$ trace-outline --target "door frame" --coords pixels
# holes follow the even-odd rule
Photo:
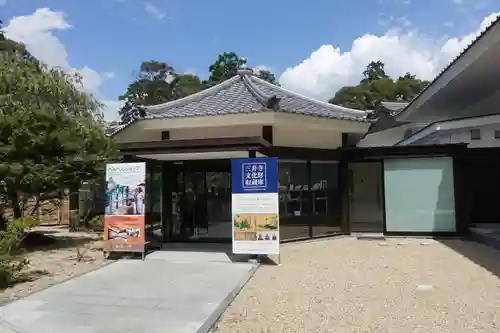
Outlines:
[[[167,217],[166,215],[164,227],[166,232],[165,242],[178,243],[221,243],[228,244],[232,242],[232,235],[228,238],[214,238],[204,237],[196,239],[175,239],[173,231],[173,221],[174,215],[172,209],[172,193],[175,189],[177,193],[179,189],[178,178],[180,173],[182,176],[182,181],[185,187],[185,172],[204,172],[204,191],[207,191],[207,172],[226,172],[231,174],[231,159],[224,159],[220,160],[195,160],[179,162],[167,162],[166,166],[168,177],[165,177],[163,181],[163,186],[168,189],[163,198],[165,207],[170,206],[170,209],[164,211],[169,215]],[[165,180],[175,180],[166,186]]]
[[[377,163],[380,165],[380,172],[379,176],[380,184],[380,217],[381,221],[380,228],[380,233],[386,234],[385,194],[384,164],[384,158],[378,158],[376,159],[356,160],[347,162],[346,170],[347,182],[346,190],[347,198],[347,202],[346,213],[348,217],[348,229],[347,231],[349,235],[353,232],[352,227],[353,226],[351,212],[351,198],[350,196],[352,183],[350,170],[348,165],[354,164]]]

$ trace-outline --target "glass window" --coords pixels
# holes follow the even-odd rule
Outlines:
[[[148,219],[146,234],[154,240],[162,241],[163,232],[162,225],[162,167],[161,163],[147,162],[152,164],[149,169],[150,173],[148,180],[147,186],[150,188],[145,190],[149,195],[146,202],[151,206],[148,209],[150,213],[150,217]]]
[[[384,160],[386,227],[388,232],[456,232],[453,166],[451,158],[441,157],[443,158],[416,158]]]
[[[313,226],[313,236],[331,234],[340,232],[341,218],[341,196],[339,186],[339,165],[337,162],[311,161],[311,188],[312,212],[310,220]]]
[[[470,130],[470,136],[471,140],[480,140],[481,138],[481,133],[479,129],[474,129]]]
[[[309,237],[309,231],[308,216],[311,211],[311,203],[309,191],[309,184],[307,162],[302,160],[278,160],[279,194],[280,224],[280,236],[282,240]]]

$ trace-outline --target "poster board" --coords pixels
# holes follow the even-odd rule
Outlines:
[[[278,164],[276,158],[268,157],[264,158],[232,159],[232,178],[232,245],[233,253],[238,254],[278,255],[280,242],[279,231],[279,205],[278,182]]]
[[[143,161],[142,163],[128,163],[106,164],[106,196],[104,226],[104,252],[145,252],[145,199],[146,165]]]

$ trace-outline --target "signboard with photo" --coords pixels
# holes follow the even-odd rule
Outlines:
[[[145,252],[145,190],[146,168],[145,163],[120,163],[118,164],[107,164],[106,169],[106,194],[104,232],[104,252],[110,252],[118,251],[127,252]]]
[[[233,253],[240,254],[250,254],[279,255],[279,207],[278,184],[278,167],[276,158],[250,158],[248,159],[232,159],[232,193]]]

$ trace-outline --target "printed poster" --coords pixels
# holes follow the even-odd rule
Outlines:
[[[145,242],[145,195],[146,165],[143,163],[129,163],[107,164],[106,169],[106,194],[104,230],[104,251],[144,252]]]
[[[246,159],[232,159],[232,214],[233,254],[268,254],[275,255],[279,254],[279,206],[278,183],[278,167],[276,158],[250,158]]]

